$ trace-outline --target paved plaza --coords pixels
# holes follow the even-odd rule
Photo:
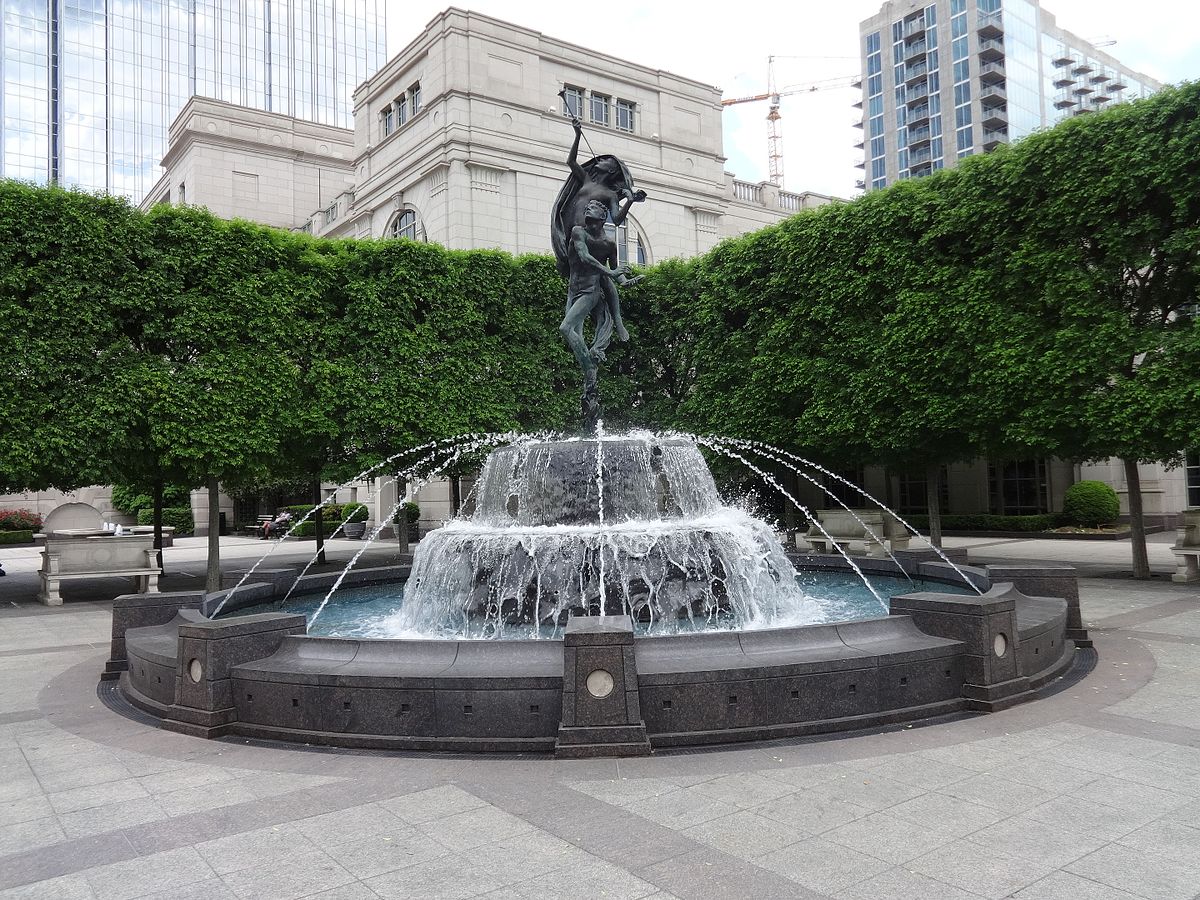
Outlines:
[[[1171,584],[1170,533],[1151,537],[1152,582],[1131,580],[1128,542],[949,538],[949,546],[971,546],[971,563],[1068,562],[1079,567],[1082,612],[1100,655],[1087,678],[1051,685],[1045,698],[1007,711],[821,740],[792,740],[698,752],[661,752],[644,759],[594,761],[318,750],[233,740],[206,741],[167,732],[141,717],[112,711],[111,682],[97,692],[97,680],[108,654],[111,597],[128,589],[120,580],[71,583],[60,609],[34,604],[38,558],[34,548],[0,548],[8,577],[0,580],[0,898],[124,898],[421,898],[838,898],[842,900],[966,900],[1014,897],[1023,900],[1190,900],[1200,897],[1200,586]],[[202,586],[203,540],[184,538],[166,552],[167,591]],[[221,548],[228,571],[244,568],[266,545],[230,537]],[[362,544],[332,542],[330,562],[344,563]],[[367,565],[394,561],[391,547],[370,549]],[[296,564],[305,545],[284,545],[279,562]]]

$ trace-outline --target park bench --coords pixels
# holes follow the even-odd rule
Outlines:
[[[910,537],[909,533],[893,516],[878,509],[833,509],[816,512],[820,528],[814,523],[803,536],[812,550],[821,553],[837,553],[839,548],[849,553],[855,544],[861,544],[865,553],[869,556],[878,558],[887,557],[889,547],[892,552],[907,549]],[[879,540],[874,539],[863,525],[868,526]],[[887,549],[881,541],[887,541]]]
[[[152,534],[129,534],[115,535],[109,532],[89,529],[65,529],[48,533],[39,574],[41,585],[37,600],[46,605],[63,605],[59,586],[63,580],[116,576],[133,577],[136,593],[157,592],[159,571]]]
[[[1173,581],[1183,583],[1192,582],[1200,580],[1200,507],[1193,507],[1181,511],[1178,527],[1176,544],[1172,547],[1172,552],[1176,557],[1176,571],[1172,577]]]

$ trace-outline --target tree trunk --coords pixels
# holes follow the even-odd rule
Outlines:
[[[163,502],[164,486],[161,478],[156,478],[152,483],[153,506],[153,527],[154,531],[153,546],[156,552],[156,560],[160,576],[165,574],[163,563],[162,546],[163,508]]]
[[[219,484],[218,480],[215,476],[209,478],[207,483],[208,503],[208,554],[205,592],[214,593],[221,589],[220,553],[219,548],[220,515]]]
[[[937,464],[932,464],[926,467],[926,494],[929,524],[929,539],[932,545],[938,548],[942,548],[942,538],[940,500],[940,480],[941,466]]]
[[[321,492],[321,482],[319,477],[315,477],[312,483],[312,494],[313,502],[317,507],[314,517],[317,553],[316,560],[318,564],[324,564],[326,560],[324,549],[323,510]]]
[[[1151,577],[1148,557],[1143,506],[1137,460],[1123,459],[1128,491],[1128,500],[1130,519],[1133,578],[1146,580]]]
[[[459,476],[451,476],[450,480],[452,517],[457,517],[461,510],[462,503],[461,482]]]

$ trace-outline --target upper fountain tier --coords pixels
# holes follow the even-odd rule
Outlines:
[[[615,438],[540,442],[500,448],[490,455],[481,473],[473,524],[497,526],[612,525],[624,522],[705,518],[717,512],[722,505],[710,472],[697,447],[689,441],[646,434]]]

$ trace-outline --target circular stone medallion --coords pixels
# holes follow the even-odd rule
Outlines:
[[[607,670],[597,669],[589,673],[586,679],[586,686],[588,691],[594,698],[602,699],[611,694],[614,688],[614,678]]]
[[[994,652],[997,657],[1003,657],[1007,650],[1007,640],[1006,635],[1002,633],[998,633],[995,637],[993,646]]]
[[[199,659],[193,657],[188,664],[188,672],[189,676],[194,683],[199,683],[203,676],[203,672],[202,665]]]

